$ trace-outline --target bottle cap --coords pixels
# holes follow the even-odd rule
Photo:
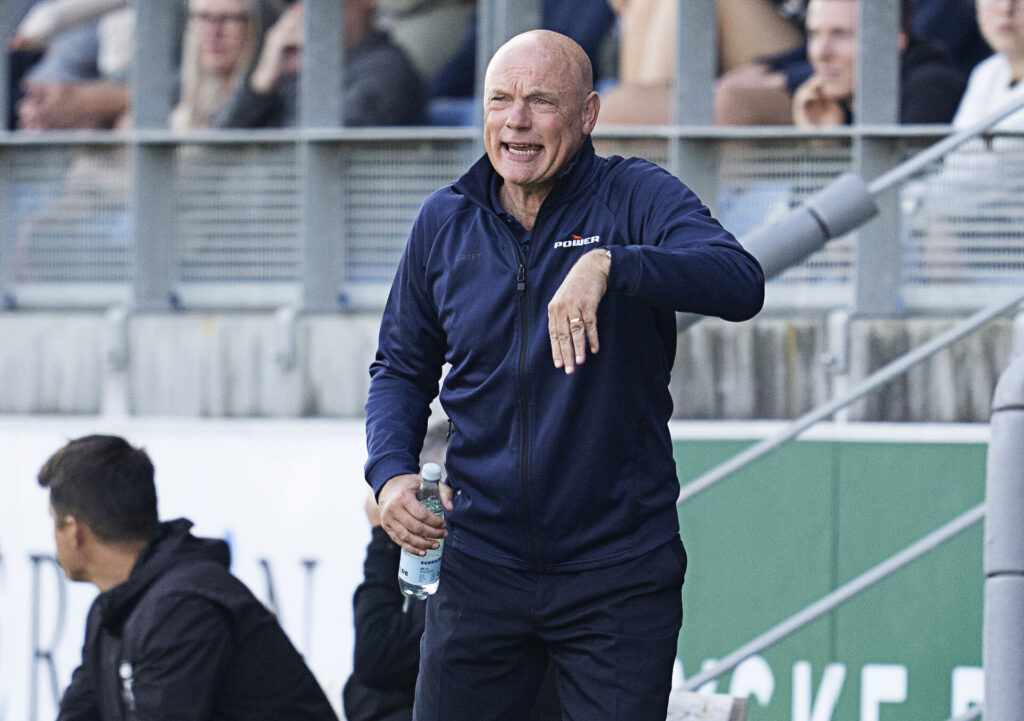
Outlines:
[[[439,482],[441,477],[442,473],[441,466],[435,463],[427,463],[423,465],[421,472],[421,476],[424,481]]]

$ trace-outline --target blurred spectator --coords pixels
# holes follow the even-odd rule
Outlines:
[[[959,128],[969,126],[997,109],[1005,106],[1012,101],[1024,99],[1024,37],[1024,7],[1021,2],[1012,0],[976,0],[977,19],[983,36],[995,53],[976,67],[971,73],[967,87],[953,121],[954,125]],[[996,127],[1001,130],[1024,130],[1024,111],[1019,111],[1002,120]]]
[[[9,44],[12,50],[43,50],[61,33],[78,25],[91,24],[107,13],[128,6],[128,0],[41,0],[35,3],[19,25]]]
[[[726,73],[718,80],[715,90],[715,123],[728,125],[787,125],[792,123],[792,93],[811,76],[813,71],[807,52],[807,44],[802,42],[785,52],[757,58],[753,62]],[[907,42],[917,52],[922,39],[947,52],[964,74],[989,52],[981,38],[969,4],[963,0],[918,0],[903,3],[902,14]],[[913,18],[909,28],[905,19],[909,17]],[[794,7],[794,15],[803,15]]]
[[[406,597],[399,591],[397,577],[401,550],[381,527],[378,506],[371,492],[365,500],[365,511],[371,527],[371,537],[364,564],[364,578],[354,594],[355,643],[352,674],[346,683],[343,692],[344,715],[347,721],[411,721],[420,656],[420,641],[424,628],[426,602]],[[441,421],[429,424],[420,456],[421,465],[431,461],[443,465],[447,443],[448,423]],[[554,686],[554,673],[552,669],[546,678],[536,705],[528,721],[559,721],[561,717]]]
[[[407,54],[418,74],[424,80],[434,77],[459,49],[470,21],[475,15],[475,0],[379,0],[378,17],[381,28],[387,31],[393,42]]]
[[[800,127],[844,125],[851,122],[855,108],[855,77],[858,49],[859,0],[810,0],[806,16],[807,52],[814,73],[793,94],[793,123]],[[952,118],[966,84],[964,76],[949,57],[930,44],[913,36],[910,30],[910,0],[903,0],[901,26],[898,41],[900,56],[900,78],[899,121],[903,123],[948,123]]]
[[[12,49],[24,51],[45,48],[42,58],[22,82],[23,96],[16,105],[18,128],[30,130],[70,129],[77,128],[102,129],[115,127],[125,119],[129,103],[128,77],[131,65],[134,10],[122,0],[47,0],[34,6],[19,26],[10,44]]]
[[[1020,269],[1012,263],[1005,229],[1018,225],[1022,183],[1018,173],[1024,142],[1020,135],[974,138],[945,156],[939,170],[904,184],[901,189],[902,216],[910,221],[904,231],[921,272],[953,283],[974,275],[978,282],[1018,282]],[[995,53],[974,68],[952,124],[961,129],[975,124],[997,110],[1024,99],[1024,6],[1020,0],[976,0],[976,18],[984,37]],[[995,131],[1024,131],[1024,110],[1016,111],[993,126]]]
[[[88,613],[82,660],[60,702],[59,720],[109,719],[219,719],[336,721],[336,715],[313,675],[272,614],[229,572],[230,550],[223,540],[194,537],[188,519],[159,522],[153,465],[146,453],[116,436],[89,435],[69,442],[48,459],[37,475],[40,487],[48,488],[57,560],[71,581],[93,583],[100,590]]]
[[[14,106],[21,96],[21,80],[29,70],[42,56],[42,50],[20,50],[11,48],[9,39],[12,38],[17,27],[34,4],[33,0],[3,0],[0,4],[0,36],[6,44],[7,60],[7,105],[3,110],[5,114],[4,129],[12,130],[18,126]]]
[[[375,18],[376,0],[342,0],[345,50],[345,69],[343,87],[344,125],[354,126],[423,124],[425,118],[422,85],[407,56],[393,44],[386,33],[377,29]],[[267,32],[258,60],[247,81],[241,84],[228,103],[214,118],[214,125],[220,127],[280,127],[297,125],[299,73],[301,67],[304,36],[303,4],[297,1],[287,9]]]
[[[183,40],[180,99],[171,116],[170,125],[175,130],[210,127],[213,115],[223,107],[238,87],[244,82],[256,59],[265,31],[280,15],[282,5],[275,0],[190,0],[188,14],[189,20]]]
[[[621,16],[621,35],[618,86],[603,95],[600,124],[638,123],[645,124],[662,124],[670,122],[671,110],[670,104],[676,63],[678,0],[608,0]],[[719,74],[744,66],[758,57],[786,50],[801,43],[800,27],[779,6],[789,6],[787,0],[717,0],[717,17],[719,55],[717,65]]]

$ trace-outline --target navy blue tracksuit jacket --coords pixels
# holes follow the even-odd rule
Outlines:
[[[376,492],[394,475],[417,472],[421,441],[444,362],[452,364],[439,397],[453,427],[446,465],[455,508],[447,517],[450,545],[471,556],[514,569],[559,572],[598,568],[636,557],[669,541],[679,533],[675,502],[679,489],[668,426],[672,408],[668,385],[676,347],[675,310],[741,321],[757,314],[763,302],[764,280],[760,266],[681,181],[647,160],[597,157],[589,138],[543,203],[533,228],[527,233],[501,208],[497,194],[501,181],[484,155],[461,179],[429,196],[417,217],[384,312],[367,405],[368,481]],[[598,247],[611,249],[609,285],[597,313],[600,350],[569,376],[552,365],[546,306],[577,258]]]

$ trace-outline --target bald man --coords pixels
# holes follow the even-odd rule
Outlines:
[[[686,564],[675,505],[679,489],[667,423],[672,407],[668,384],[676,343],[674,311],[697,312],[740,322],[759,312],[763,299],[763,274],[758,264],[682,182],[647,160],[597,157],[590,139],[600,108],[587,55],[569,38],[547,30],[518,35],[498,50],[486,71],[484,94],[484,156],[458,181],[427,198],[417,218],[385,308],[367,406],[368,481],[378,497],[382,526],[398,544],[416,554],[445,542],[441,586],[428,602],[414,717],[420,721],[521,719],[535,697],[549,659],[556,669],[564,719],[664,720],[682,615],[681,590]],[[451,364],[439,397],[452,424],[442,522],[416,501],[417,457],[444,363]]]

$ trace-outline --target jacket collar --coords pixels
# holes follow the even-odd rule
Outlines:
[[[96,600],[102,610],[103,625],[116,628],[131,611],[145,591],[171,567],[187,560],[207,559],[228,566],[230,562],[230,552],[226,543],[218,539],[200,539],[189,533],[193,523],[185,518],[161,523],[137,559],[129,577],[126,581],[101,594]]]

